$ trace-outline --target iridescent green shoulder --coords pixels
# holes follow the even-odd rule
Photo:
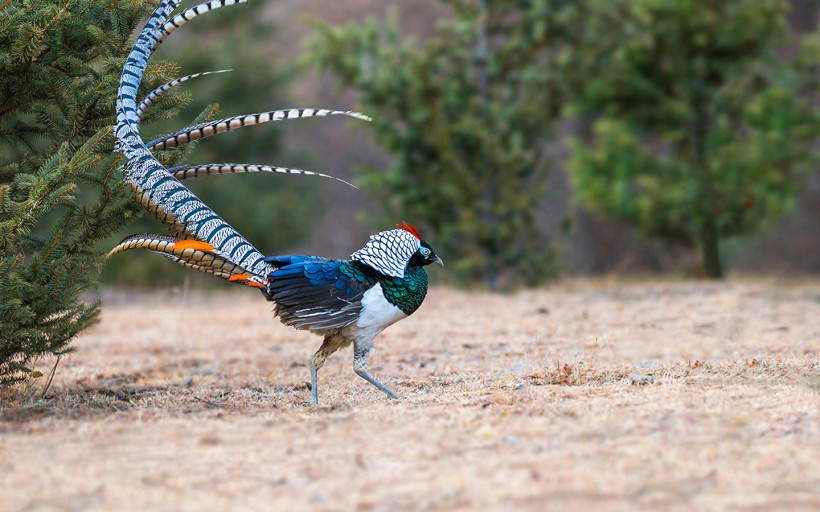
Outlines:
[[[374,284],[378,281],[378,273],[371,268],[356,261],[350,260],[341,260],[339,267],[339,272],[348,277],[352,278],[361,283],[365,283],[366,282]]]

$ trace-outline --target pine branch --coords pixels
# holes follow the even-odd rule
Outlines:
[[[129,39],[148,7],[146,2],[99,2],[95,0],[72,0],[58,3],[32,2],[23,9],[5,0],[0,25],[0,38],[5,38],[0,53],[0,72],[5,76],[0,86],[0,155],[20,155],[15,162],[0,162],[0,305],[0,383],[19,382],[29,363],[41,355],[69,353],[71,338],[97,320],[100,303],[82,304],[80,294],[95,287],[103,256],[93,247],[106,235],[130,218],[132,210],[125,206],[125,189],[118,189],[117,165],[121,158],[111,154],[117,81]],[[44,236],[43,224],[56,212],[63,213],[57,225]],[[98,197],[94,204],[82,204],[86,197]],[[161,70],[155,80],[167,81]]]

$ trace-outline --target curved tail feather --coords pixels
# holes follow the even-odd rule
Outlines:
[[[139,125],[143,113],[160,94],[189,79],[222,71],[200,73],[179,78],[156,88],[137,105],[137,93],[150,58],[157,46],[178,27],[197,16],[221,7],[246,3],[248,0],[210,0],[171,17],[180,0],[162,0],[139,34],[125,62],[119,85],[116,111],[117,122],[114,128],[118,149],[129,160],[125,167],[126,181],[134,190],[138,202],[171,230],[173,236],[141,234],[127,238],[111,251],[110,256],[129,249],[142,248],[157,252],[185,266],[250,286],[260,286],[275,268],[253,245],[180,182],[186,178],[212,174],[247,172],[272,172],[333,177],[319,173],[281,167],[244,164],[210,164],[206,166],[179,166],[169,171],[151,153],[187,143],[191,141],[243,127],[266,122],[315,116],[344,115],[367,120],[371,119],[357,112],[322,109],[286,109],[233,117],[187,127],[145,144],[139,132]]]
[[[137,89],[141,81],[147,62],[154,50],[154,45],[157,40],[155,29],[167,21],[170,15],[181,0],[162,0],[150,17],[141,31],[133,48],[126,60],[118,89],[117,112],[117,127],[121,125],[120,115],[124,116],[128,123],[137,123],[137,118],[133,108],[122,109],[121,101],[124,97],[136,99]]]
[[[186,231],[186,227],[184,223],[179,220],[173,213],[168,211],[160,205],[155,202],[146,194],[140,189],[133,184],[130,185],[135,194],[135,201],[142,206],[151,216],[159,221],[166,226],[171,233],[180,238],[190,238]]]
[[[178,28],[200,15],[223,7],[247,3],[247,0],[212,0],[197,5],[187,9],[165,22],[163,26],[159,31],[156,42],[152,48],[152,52],[157,46],[163,42],[165,38]]]
[[[139,35],[126,61],[120,83],[117,104],[117,122],[115,133],[119,142],[119,148],[129,160],[126,170],[126,180],[151,204],[155,204],[174,217],[173,224],[182,228],[187,236],[212,244],[217,254],[236,265],[240,266],[255,276],[266,276],[271,269],[260,252],[247,240],[170,174],[164,166],[148,151],[139,134],[136,95],[149,59],[163,32],[155,28],[168,18],[176,4],[176,0],[164,0],[153,14]],[[226,1],[220,5],[229,5]],[[237,0],[237,4],[245,0]]]
[[[208,75],[230,72],[232,70],[227,69],[221,70],[203,72],[187,75],[168,82],[158,87],[149,93],[139,104],[137,108],[137,122],[140,123],[143,114],[161,94],[174,87],[188,80]]]
[[[222,278],[229,281],[252,286],[263,283],[263,281],[248,274],[246,270],[223,257],[213,252],[214,247],[208,243],[195,240],[181,240],[167,235],[151,234],[144,233],[127,237],[116,246],[108,253],[107,258],[125,251],[135,249],[146,249],[169,258],[184,266]]]
[[[167,169],[173,176],[179,180],[194,178],[201,176],[242,173],[257,173],[255,172],[307,175],[317,176],[336,180],[354,188],[359,188],[351,183],[336,177],[321,173],[288,167],[248,164],[225,163],[219,164],[212,163],[208,164],[182,165]]]
[[[358,112],[323,109],[303,108],[295,108],[291,109],[283,109],[237,116],[216,120],[185,128],[176,131],[156,138],[146,143],[147,147],[153,152],[166,150],[193,141],[245,127],[269,122],[318,116],[343,115],[363,120],[370,121],[370,117]]]

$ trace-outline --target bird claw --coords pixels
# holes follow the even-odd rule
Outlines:
[[[376,379],[365,370],[359,369],[355,370],[358,375],[367,381],[372,384],[385,393],[391,398],[396,399],[403,398],[391,389]]]

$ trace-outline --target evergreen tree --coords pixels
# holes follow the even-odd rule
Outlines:
[[[83,303],[80,294],[94,289],[104,257],[96,244],[138,213],[130,191],[121,181],[119,156],[114,154],[111,130],[114,120],[117,83],[131,36],[143,16],[152,9],[153,0],[93,0],[4,2],[0,8],[0,223],[0,382],[12,382],[26,377],[32,362],[42,356],[70,352],[70,339],[97,320],[99,303]],[[170,79],[178,71],[172,63],[158,62],[146,76],[146,91]],[[186,99],[174,93],[165,95],[146,117],[171,116]]]
[[[817,108],[818,35],[806,38],[797,59],[785,59],[783,50],[788,42],[787,2],[776,0],[734,0],[730,2],[633,0],[600,4],[618,3],[623,16],[617,21],[618,33],[610,52],[589,75],[576,106],[582,112],[599,116],[592,126],[593,144],[575,143],[570,170],[579,200],[591,209],[635,226],[641,233],[700,248],[704,273],[711,278],[723,275],[719,246],[720,239],[754,232],[789,211],[808,172],[817,168],[820,119]]]
[[[436,35],[420,44],[399,34],[395,13],[384,21],[372,19],[338,28],[320,27],[311,47],[311,58],[338,78],[341,84],[361,92],[362,111],[373,114],[376,141],[395,157],[388,171],[366,169],[363,184],[373,190],[391,218],[410,218],[431,228],[444,259],[454,263],[449,272],[466,281],[484,280],[491,288],[537,283],[550,276],[554,269],[550,246],[536,227],[535,215],[546,191],[546,166],[542,159],[544,146],[568,92],[570,74],[574,72],[580,29],[587,15],[586,3],[555,0],[492,1],[448,0],[455,18],[440,23]]]

